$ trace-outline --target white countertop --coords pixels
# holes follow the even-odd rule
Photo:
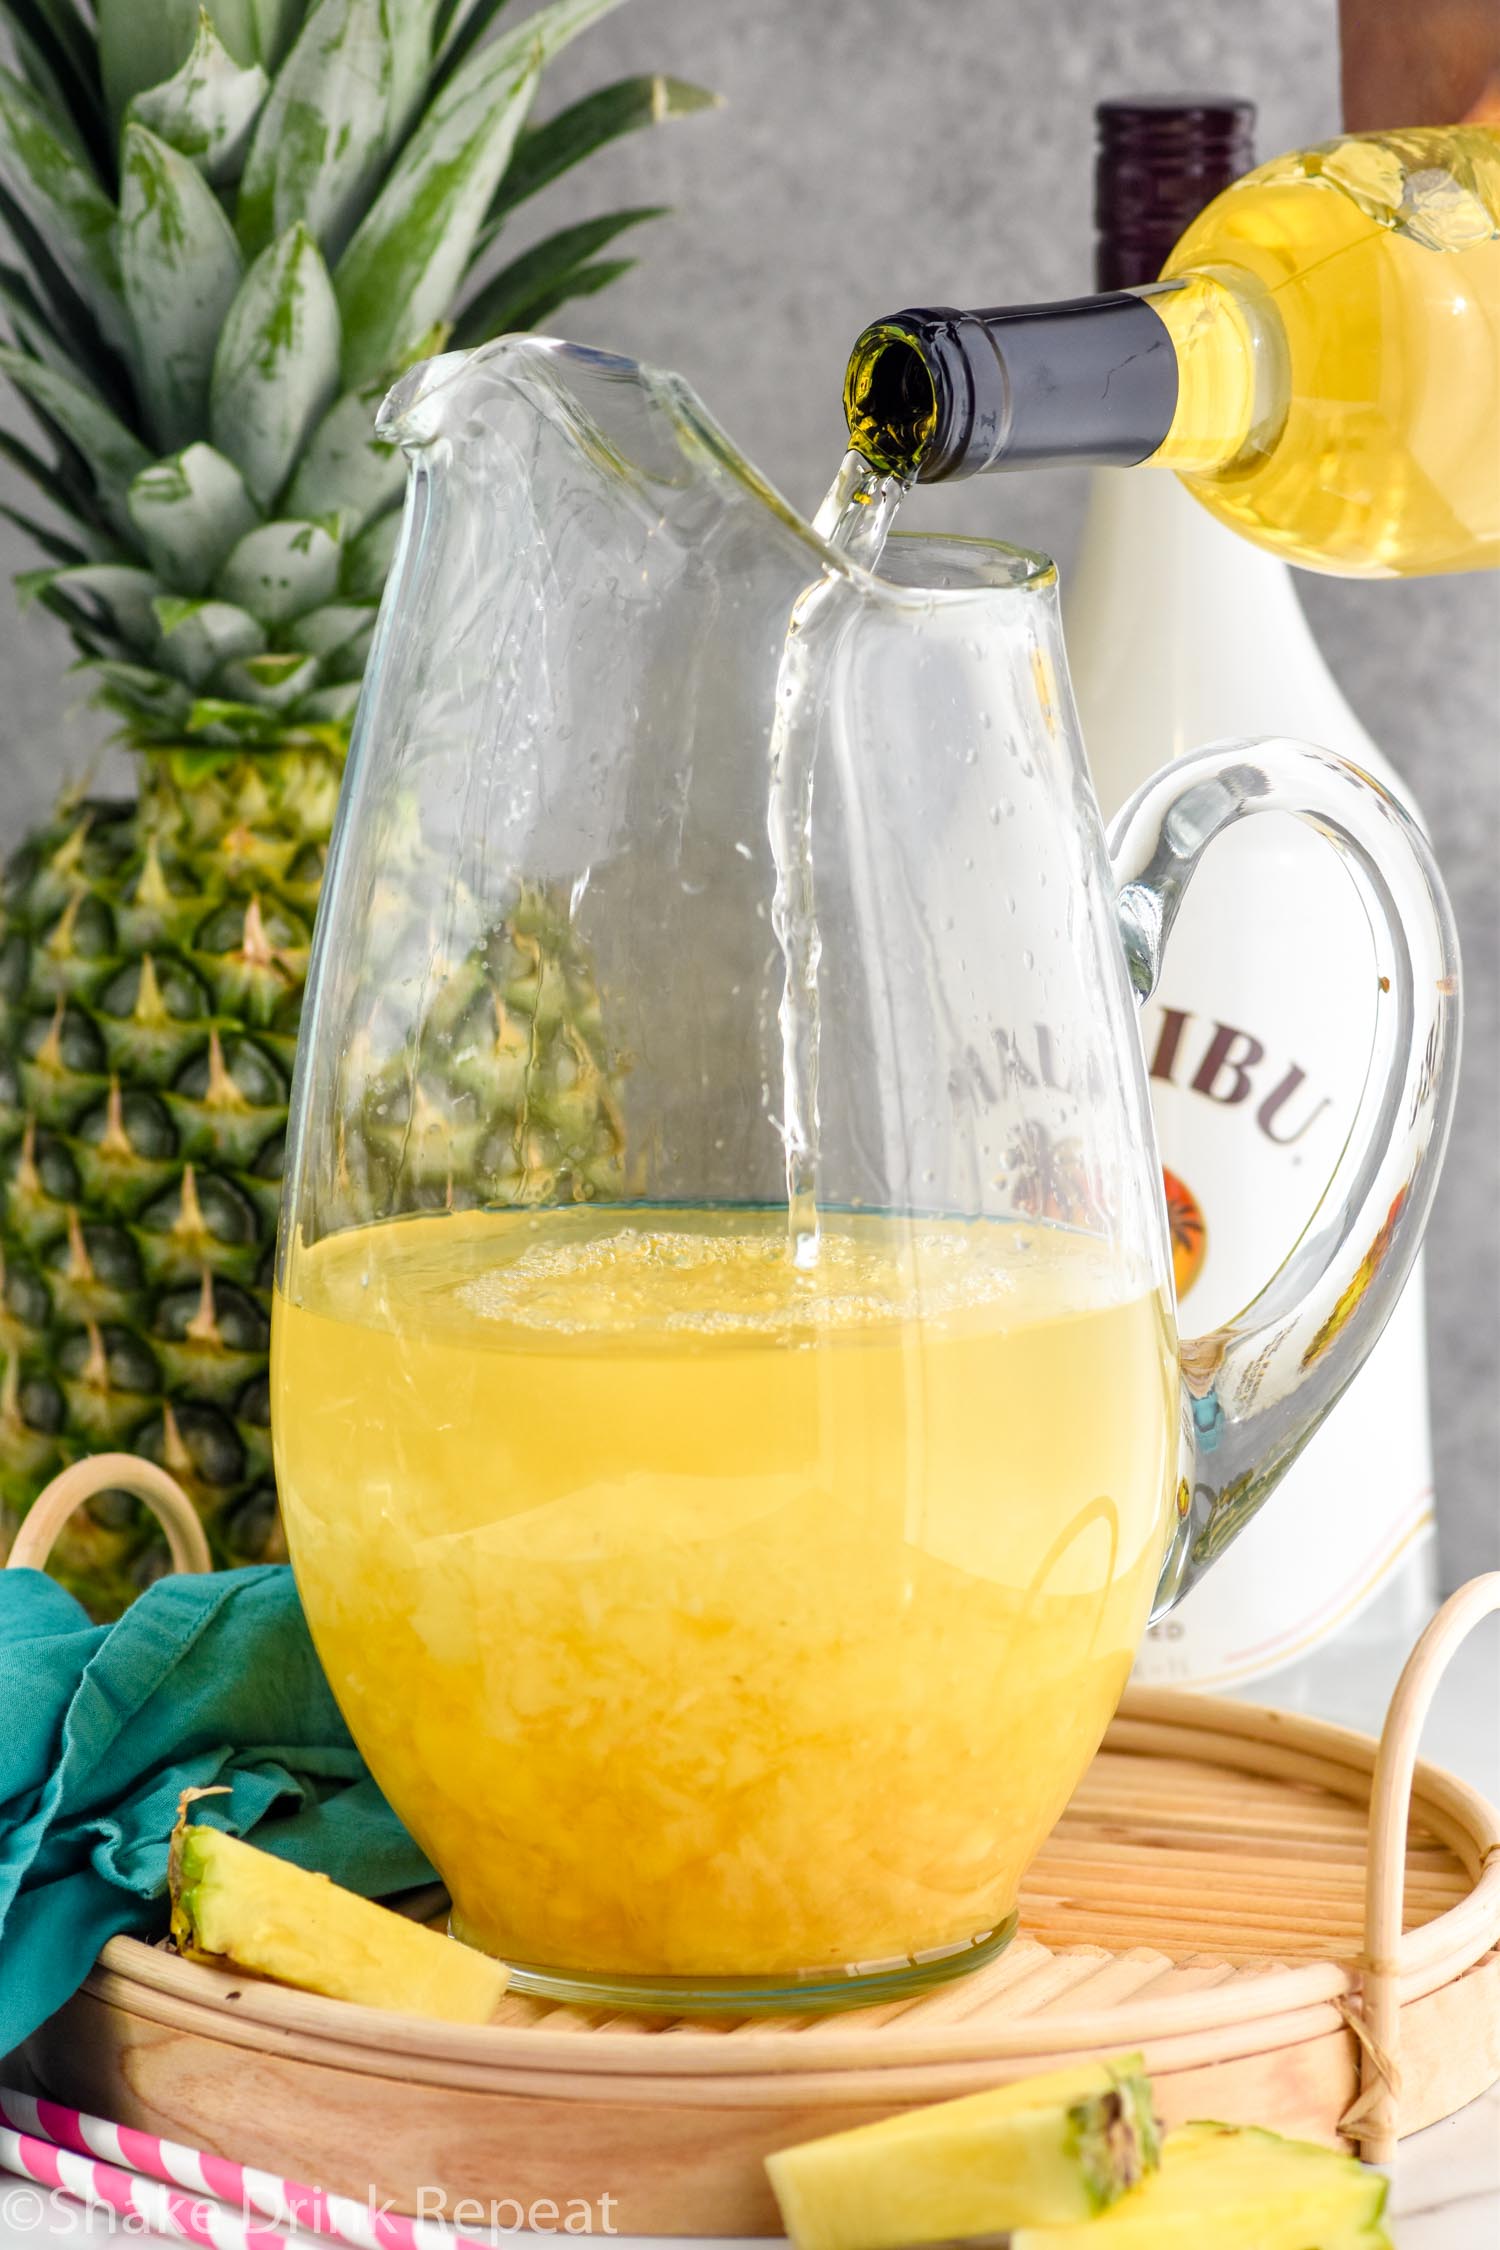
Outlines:
[[[1391,2231],[1398,2250],[1500,2250],[1500,2089],[1499,2085],[1458,2115],[1404,2141],[1392,2173]],[[1475,1784],[1493,1801],[1500,1801],[1500,1634],[1492,1621],[1459,1653],[1441,1690],[1423,1741],[1423,1755]],[[117,2241],[147,2250],[165,2250],[171,2238],[145,2234],[102,2211],[89,2215],[70,2202],[16,2181],[0,2169],[0,2250],[53,2250],[56,2245]],[[1399,1669],[1399,1657],[1365,1651],[1328,1670],[1318,1682],[1318,1715],[1376,1732]],[[724,2245],[697,2245],[678,2239],[672,2250],[724,2250]],[[620,2250],[632,2250],[639,2238],[613,2237]]]

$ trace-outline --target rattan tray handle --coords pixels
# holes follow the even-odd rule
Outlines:
[[[103,1490],[123,1490],[145,1503],[164,1528],[174,1572],[197,1574],[212,1570],[212,1559],[202,1524],[186,1492],[165,1470],[138,1456],[114,1452],[78,1462],[52,1480],[33,1504],[14,1540],[5,1567],[43,1568],[63,1524],[79,1505]]]
[[[1343,2010],[1361,2049],[1361,2086],[1358,2098],[1340,2121],[1341,2132],[1358,2142],[1366,2162],[1388,2165],[1396,2155],[1401,2081],[1401,1998],[1407,1830],[1419,1739],[1436,1692],[1457,1650],[1483,1620],[1500,1610],[1500,1571],[1474,1578],[1451,1597],[1424,1631],[1401,1675],[1383,1729],[1372,1784],[1366,1876],[1365,1941],[1359,2003]]]

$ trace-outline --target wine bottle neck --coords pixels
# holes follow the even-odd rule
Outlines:
[[[1265,418],[1266,356],[1256,317],[1231,286],[1205,273],[1182,280],[1053,304],[963,312],[942,308],[910,310],[868,328],[856,343],[846,378],[845,405],[852,445],[884,472],[932,483],[1003,468],[1072,462],[1129,466],[1149,459],[1185,471],[1210,471],[1235,459]]]

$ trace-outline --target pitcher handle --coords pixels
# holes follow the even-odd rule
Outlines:
[[[1185,888],[1215,837],[1244,817],[1271,811],[1295,815],[1334,845],[1361,897],[1373,935],[1378,995],[1370,1067],[1344,1149],[1312,1218],[1256,1296],[1226,1325],[1181,1344],[1185,1449],[1176,1527],[1159,1583],[1152,1621],[1174,1606],[1248,1523],[1351,1381],[1386,1325],[1416,1255],[1437,1183],[1455,1096],[1460,1033],[1459,950],[1451,909],[1427,840],[1403,807],[1358,768],[1327,752],[1288,738],[1207,745],[1156,774],[1120,812],[1109,834],[1119,918],[1132,984],[1140,1001],[1152,995]]]

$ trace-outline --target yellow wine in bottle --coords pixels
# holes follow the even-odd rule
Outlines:
[[[1471,125],[1352,136],[1266,164],[1232,184],[1188,227],[1156,283],[1055,305],[905,312],[866,329],[851,355],[845,397],[852,444],[882,470],[922,482],[1060,460],[1171,466],[1214,514],[1290,562],[1347,575],[1417,575],[1500,565],[1500,129]]]

